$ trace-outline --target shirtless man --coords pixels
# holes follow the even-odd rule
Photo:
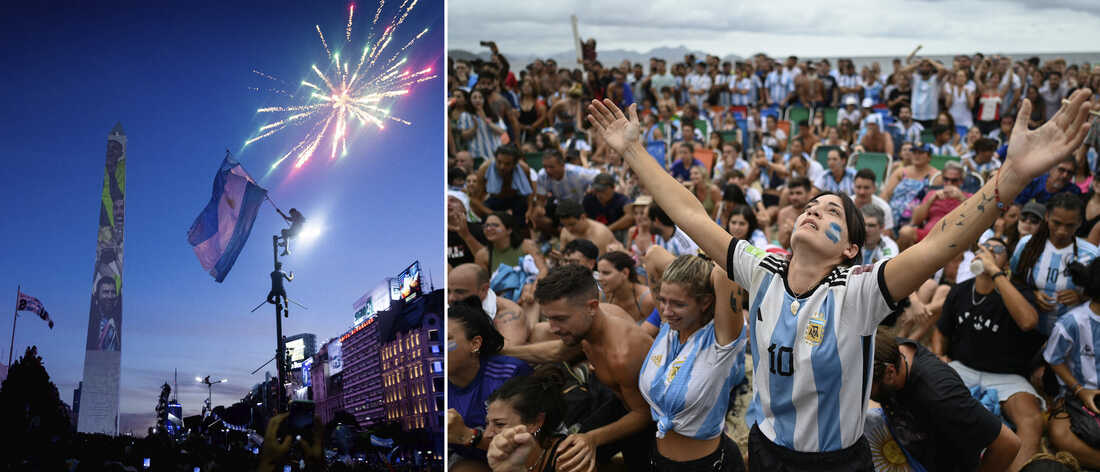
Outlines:
[[[527,320],[518,304],[505,298],[497,296],[489,287],[490,278],[488,272],[482,267],[475,263],[466,263],[453,268],[448,274],[448,304],[452,304],[469,297],[474,296],[481,300],[482,307],[492,320],[495,328],[505,339],[505,347],[522,345],[527,343],[529,333],[537,320],[533,319]]]
[[[654,433],[649,407],[638,389],[638,380],[641,367],[653,341],[621,308],[599,302],[597,286],[589,269],[571,263],[551,270],[538,284],[535,294],[543,316],[548,320],[551,332],[561,340],[505,349],[500,353],[533,362],[554,362],[564,360],[578,345],[584,353],[598,380],[612,390],[628,411],[625,415],[610,424],[586,432],[569,435],[559,446],[558,470],[595,470],[596,448],[613,443],[622,451],[628,470],[642,470],[648,467],[649,450]]]
[[[567,199],[559,201],[556,212],[562,226],[560,240],[563,245],[575,239],[580,238],[590,240],[597,246],[600,255],[605,253],[609,244],[615,242],[614,235],[606,225],[588,218],[579,202]]]
[[[779,231],[779,241],[784,248],[790,248],[790,239],[794,226],[794,222],[797,216],[801,214],[811,195],[812,186],[808,178],[801,177],[796,177],[789,180],[787,191],[787,201],[788,205],[784,207],[778,212],[777,219]]]

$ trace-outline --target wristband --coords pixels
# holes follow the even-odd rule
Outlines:
[[[483,436],[483,431],[478,428],[474,428],[474,434],[469,444],[466,445],[469,447],[476,448],[478,443],[480,443]]]
[[[1007,276],[1005,272],[1006,271],[1000,271],[992,275],[992,279],[995,280],[999,276]]]

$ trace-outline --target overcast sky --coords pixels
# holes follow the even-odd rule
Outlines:
[[[1100,0],[1008,0],[912,1],[892,0],[866,1],[834,0],[830,2],[694,0],[686,3],[670,0],[643,2],[619,0],[583,1],[570,0],[542,3],[490,0],[453,0],[448,2],[448,48],[482,53],[479,40],[495,39],[505,53],[547,55],[572,49],[569,15],[577,14],[581,37],[597,37],[599,49],[626,49],[644,52],[656,47],[684,46],[723,56],[730,54],[745,56],[761,51],[770,55],[831,56],[904,55],[922,43],[922,54],[944,54],[984,52],[1089,52],[1098,50],[1095,33],[1100,30]]]

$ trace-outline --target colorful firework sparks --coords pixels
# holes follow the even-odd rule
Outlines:
[[[300,140],[270,166],[269,173],[287,159],[293,159],[295,168],[301,167],[318,151],[328,151],[330,161],[347,154],[349,125],[374,126],[384,130],[386,119],[411,126],[409,121],[390,115],[389,107],[397,98],[408,94],[413,85],[436,78],[430,67],[417,71],[408,68],[401,69],[409,59],[401,55],[429,31],[426,27],[391,55],[387,51],[395,34],[419,0],[404,0],[394,17],[376,39],[370,38],[381,15],[384,0],[379,5],[368,34],[368,40],[354,67],[349,67],[349,62],[341,62],[339,50],[333,51],[318,24],[316,29],[329,63],[325,71],[315,65],[310,68],[317,79],[303,80],[300,85],[308,97],[305,103],[260,108],[256,112],[280,116],[260,127],[256,135],[245,141],[246,146],[290,128],[302,127],[308,130]],[[356,5],[350,4],[344,46],[350,46]],[[260,77],[285,84],[282,80],[257,70],[252,71]],[[295,94],[282,89],[265,89],[294,98]]]

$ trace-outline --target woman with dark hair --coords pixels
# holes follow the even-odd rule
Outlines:
[[[1033,104],[1033,108],[1027,118],[1029,128],[1036,128],[1040,126],[1045,122],[1046,112],[1045,102],[1042,98],[1039,92],[1039,86],[1036,84],[1041,84],[1042,80],[1037,83],[1029,86],[1026,93],[1027,99]]]
[[[521,299],[520,292],[534,290],[528,286],[533,279],[523,280],[524,287],[507,287],[511,290],[501,290],[498,280],[498,269],[502,266],[521,269],[528,275],[537,271],[537,278],[544,277],[548,270],[544,257],[532,240],[524,238],[521,232],[523,228],[517,227],[514,217],[509,213],[497,211],[489,215],[483,223],[483,232],[489,244],[478,251],[475,255],[475,262],[485,268],[492,277],[491,288],[499,294],[515,301]]]
[[[505,132],[505,124],[498,116],[481,90],[473,90],[469,95],[470,110],[460,113],[456,128],[461,132],[461,140],[474,157],[488,160],[492,159],[497,148],[501,143],[501,137]]]
[[[524,81],[519,86],[520,91],[518,115],[519,128],[521,132],[521,142],[533,141],[539,130],[543,128],[547,121],[547,111],[545,105],[536,92],[535,85],[532,78]]]
[[[472,297],[449,306],[447,313],[447,402],[448,406],[447,423],[451,470],[484,470],[485,452],[491,438],[485,438],[483,429],[486,424],[486,403],[491,393],[509,379],[530,374],[532,370],[525,361],[498,354],[504,344],[504,339],[495,329],[492,321],[482,308],[479,300]]]
[[[728,232],[736,239],[741,239],[748,240],[754,245],[758,247],[766,247],[769,243],[769,239],[758,223],[755,212],[751,208],[746,205],[737,205],[733,207],[728,219],[728,223],[725,226]]]
[[[1071,452],[1088,469],[1100,469],[1100,436],[1097,432],[1095,418],[1099,413],[1097,395],[1100,395],[1100,385],[1096,382],[1100,366],[1095,355],[1095,334],[1100,328],[1100,261],[1093,260],[1086,268],[1077,268],[1073,277],[1075,283],[1083,287],[1085,295],[1092,300],[1074,308],[1058,319],[1047,342],[1043,355],[1063,387],[1061,400],[1064,404],[1059,414],[1052,414],[1049,425],[1051,443],[1058,450]],[[1079,414],[1086,423],[1091,423],[1091,428],[1076,429]]]
[[[656,303],[649,287],[638,280],[634,260],[627,252],[613,251],[604,254],[598,259],[596,268],[599,276],[597,280],[602,290],[601,294],[602,302],[611,303],[625,310],[637,323],[641,324],[655,307]]]
[[[677,226],[715,260],[725,262],[727,276],[747,290],[751,301],[748,322],[754,368],[754,397],[745,422],[753,426],[749,436],[750,470],[779,472],[795,470],[874,470],[867,441],[862,433],[870,392],[870,373],[876,327],[898,308],[898,302],[919,288],[938,269],[957,257],[993,224],[998,212],[1035,178],[1052,168],[1081,143],[1087,130],[1088,98],[1092,92],[1081,90],[1043,128],[1029,132],[1021,121],[1014,131],[1006,162],[1000,173],[949,214],[926,238],[894,257],[869,266],[857,266],[866,235],[862,214],[848,196],[825,192],[812,199],[795,221],[789,259],[768,254],[745,240],[736,240],[708,216],[692,193],[672,178],[642,146],[636,108],[630,107],[629,117],[610,101],[590,102],[588,119],[609,145],[618,150]],[[738,330],[743,324],[743,314],[736,310],[725,321]],[[1031,109],[1028,100],[1020,107],[1023,117]],[[660,298],[667,298],[662,284]],[[727,336],[717,344],[734,340]]]
[[[544,274],[547,270],[543,256],[532,240],[523,238],[522,228],[517,228],[514,217],[510,214],[505,212],[494,212],[485,219],[483,226],[486,239],[490,244],[475,255],[476,262],[492,274],[502,264],[517,266],[524,255],[530,255],[538,268],[540,274]]]
[[[1078,196],[1067,193],[1059,193],[1047,202],[1045,220],[1034,235],[1023,236],[1019,241],[1011,259],[1013,279],[1035,291],[1036,307],[1039,312],[1039,333],[1049,335],[1057,319],[1072,307],[1082,302],[1085,298],[1070,276],[1069,269],[1073,263],[1088,264],[1097,256],[1098,250],[1096,246],[1075,235],[1081,223],[1082,204]]]
[[[452,149],[452,153],[468,149],[468,139],[463,137],[464,132],[468,134],[460,125],[464,114],[472,117],[475,113],[469,102],[468,94],[466,90],[461,88],[457,88],[452,91],[452,100],[448,107],[449,128],[451,132]]]
[[[534,374],[524,377],[513,378],[502,385],[489,397],[486,436],[492,438],[503,433],[510,439],[517,433],[530,434],[532,438],[530,450],[522,457],[523,465],[528,472],[556,472],[558,465],[559,444],[565,437],[560,431],[566,408],[563,399],[563,389],[567,384],[560,367],[553,365],[545,365],[536,370]],[[496,452],[491,448],[488,457],[490,466],[499,471],[511,470],[501,464],[507,456],[500,451],[500,442],[496,441]]]

